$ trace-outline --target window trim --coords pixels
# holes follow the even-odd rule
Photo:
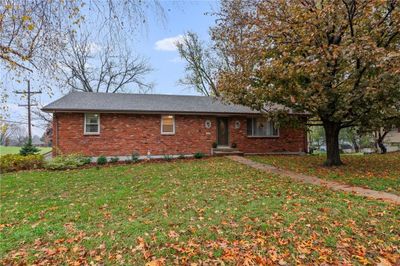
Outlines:
[[[175,135],[175,115],[161,115],[161,130],[160,128],[161,135]],[[163,117],[170,117],[168,116],[172,116],[173,126],[173,131],[171,132],[164,132],[163,129]]]
[[[246,125],[246,134],[248,138],[279,138],[280,136],[280,128],[278,127],[276,128],[277,132],[277,135],[265,135],[267,136],[259,135],[253,135],[254,127],[253,129],[253,124],[255,119],[259,119],[262,117],[248,117],[246,120],[246,124],[248,121],[248,119],[251,119],[252,127],[252,135],[248,135],[247,129],[248,127],[248,125]],[[267,122],[272,122],[271,120],[267,119],[266,118]]]
[[[100,113],[84,113],[84,135],[99,135],[100,133]],[[86,124],[87,126],[86,120],[86,116],[89,114],[97,114],[98,116],[98,131],[96,132],[87,132],[86,129]]]

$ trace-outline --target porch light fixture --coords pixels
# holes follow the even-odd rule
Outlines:
[[[235,129],[239,129],[241,125],[240,121],[236,120],[238,121],[235,121],[235,125],[234,123]]]

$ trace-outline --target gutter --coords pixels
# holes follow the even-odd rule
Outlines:
[[[107,113],[130,114],[170,114],[174,115],[175,114],[180,115],[178,114],[189,115],[209,115],[232,116],[252,116],[262,115],[264,112],[206,112],[184,111],[170,111],[166,110],[154,111],[129,110],[113,110],[91,109],[58,109],[42,108],[41,110],[45,112],[52,113],[88,113],[92,112],[101,113]],[[291,115],[298,115],[309,116],[304,113],[288,113]]]

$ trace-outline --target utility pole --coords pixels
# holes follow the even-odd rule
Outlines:
[[[30,141],[32,140],[31,125],[31,107],[33,106],[37,106],[37,104],[31,104],[31,95],[43,93],[40,91],[31,91],[30,85],[30,81],[28,79],[27,81],[27,91],[15,91],[16,94],[27,94],[27,104],[20,104],[19,106],[23,107],[27,107],[28,111],[28,140]]]

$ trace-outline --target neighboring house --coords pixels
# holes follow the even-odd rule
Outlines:
[[[192,155],[197,152],[211,155],[220,152],[227,152],[237,151],[250,154],[283,153],[305,153],[307,148],[306,130],[302,128],[293,128],[283,125],[279,128],[275,127],[274,123],[266,120],[261,113],[239,105],[228,105],[210,97],[198,96],[163,95],[141,94],[128,94],[118,93],[114,94],[98,93],[73,92],[45,106],[42,110],[53,113],[53,155],[60,154],[80,153],[89,156],[96,157],[101,155],[126,157],[136,152],[145,157],[159,158],[165,155]],[[217,149],[212,149],[213,143],[217,144]],[[306,123],[306,116],[301,117]],[[230,146],[237,146],[231,150]]]
[[[393,128],[386,136],[384,140],[385,145],[386,144],[389,153],[390,152],[395,151],[399,151],[400,149],[400,128]]]

